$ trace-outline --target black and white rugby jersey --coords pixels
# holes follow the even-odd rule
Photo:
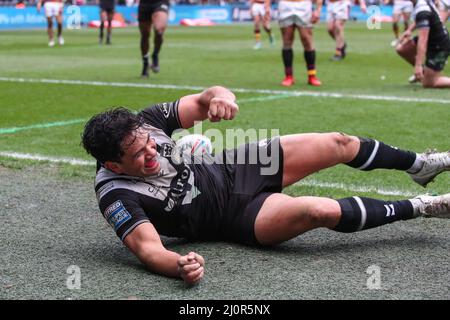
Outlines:
[[[430,50],[440,50],[450,48],[450,41],[448,32],[446,28],[442,23],[439,16],[438,10],[432,0],[417,0],[414,7],[414,15],[417,29],[424,28],[430,28],[427,49]]]
[[[155,138],[161,170],[158,175],[145,178],[121,175],[115,173],[103,167],[98,169],[95,184],[96,194],[100,209],[104,217],[122,240],[138,225],[150,221],[161,235],[195,239],[200,236],[207,237],[216,233],[220,228],[220,222],[229,192],[229,186],[223,165],[210,162],[198,164],[180,161],[173,161],[171,156],[176,144],[170,137],[175,130],[181,127],[178,115],[178,108],[179,100],[174,102],[158,104],[141,111],[151,131],[150,135]]]

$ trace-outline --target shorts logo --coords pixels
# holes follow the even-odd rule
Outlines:
[[[116,232],[120,227],[122,225],[127,221],[131,219],[131,215],[130,214],[125,208],[120,200],[118,200],[111,205],[105,210],[104,215],[104,216],[107,221]]]

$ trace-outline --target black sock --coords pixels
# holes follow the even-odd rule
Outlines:
[[[304,51],[304,58],[307,66],[307,70],[315,70],[315,50],[311,50],[313,51]]]
[[[412,167],[416,158],[416,153],[410,151],[406,151],[395,148],[373,139],[363,138],[359,137],[360,141],[360,148],[358,153],[354,159],[346,164],[354,168],[367,171],[379,168],[403,170],[405,171]]]
[[[409,200],[393,201],[384,201],[361,197],[352,197],[337,200],[341,208],[342,215],[338,225],[332,230],[348,233],[364,230],[401,220],[406,220],[414,218],[413,212],[414,212],[412,204]]]
[[[282,52],[282,58],[285,69],[285,72],[286,76],[292,76],[293,55],[293,51],[292,48],[284,49],[283,47]]]
[[[155,56],[157,57],[160,51],[163,41],[163,33],[158,33],[160,32],[155,31],[154,44],[154,48],[153,52],[152,57]]]
[[[104,30],[104,22],[101,22],[100,27],[100,39],[103,39],[104,33],[103,34]]]
[[[154,53],[152,55],[152,65],[157,66],[159,65],[159,62],[158,55]]]

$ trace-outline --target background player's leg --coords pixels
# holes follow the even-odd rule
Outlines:
[[[114,11],[112,10],[107,12],[107,18],[108,22],[107,33],[106,44],[109,45],[111,44],[111,38],[112,26],[112,22],[114,14]]]
[[[153,72],[157,73],[160,71],[159,62],[159,53],[161,49],[163,42],[163,38],[165,30],[167,26],[168,14],[163,11],[158,11],[152,14],[152,21],[154,29],[154,49],[152,55],[152,63],[151,68]]]
[[[104,35],[104,23],[106,19],[106,13],[105,11],[101,9],[100,17],[101,21],[100,20],[99,35],[99,43],[102,44]]]
[[[415,42],[411,39],[404,43],[397,46],[396,49],[397,53],[410,64],[413,66],[415,65],[415,59],[417,47]]]
[[[59,45],[64,45],[64,38],[62,36],[63,22],[62,13],[56,16],[57,26],[57,33],[58,41]]]
[[[263,23],[263,27],[265,31],[269,37],[269,41],[271,45],[274,45],[274,39],[271,28],[270,21],[271,17],[270,12],[266,12],[264,16],[262,17]]]
[[[48,46],[49,45],[50,47],[54,46],[55,42],[54,41],[53,22],[53,17],[47,17],[47,32],[49,40]]]
[[[254,32],[255,44],[253,48],[253,49],[257,50],[261,48],[261,32],[260,27],[261,21],[260,16],[259,14],[254,16]]]
[[[149,40],[151,29],[151,21],[140,21],[139,23],[140,37],[140,46],[143,63],[143,68],[141,76],[144,77],[148,77],[148,70],[149,62],[148,64],[149,52]]]
[[[295,25],[291,25],[286,27],[281,27],[282,39],[283,43],[282,52],[282,57],[284,68],[285,77],[281,84],[284,86],[292,86],[295,82],[293,74],[293,51],[292,47],[294,39]]]
[[[317,77],[316,67],[315,63],[316,59],[316,53],[314,48],[313,35],[312,28],[306,27],[298,27],[301,41],[304,48],[304,55],[305,63],[307,68],[308,80],[308,84],[315,86],[319,86],[322,84]]]

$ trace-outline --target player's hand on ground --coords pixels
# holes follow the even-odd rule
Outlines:
[[[199,282],[203,278],[204,274],[204,266],[205,262],[202,256],[194,252],[190,252],[189,254],[179,257],[178,262],[178,269],[180,273],[180,277],[189,285],[193,285]]]
[[[421,65],[417,65],[419,66],[415,66],[415,72],[414,74],[417,80],[418,79],[420,82],[423,78],[423,66]]]
[[[208,113],[208,117],[211,122],[217,122],[223,119],[226,120],[232,120],[238,112],[239,108],[237,104],[233,100],[224,98],[220,98],[216,97],[211,99]]]

